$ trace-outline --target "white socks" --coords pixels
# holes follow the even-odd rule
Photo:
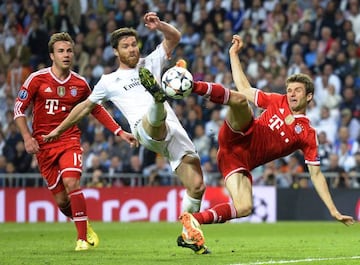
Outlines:
[[[186,191],[185,190],[182,202],[182,212],[190,212],[188,213],[198,212],[200,209],[201,204],[201,200],[193,198],[188,195]]]
[[[151,125],[155,127],[159,127],[164,121],[166,118],[167,114],[163,103],[156,103],[156,101],[153,105],[152,103],[147,113],[147,117],[150,124]]]

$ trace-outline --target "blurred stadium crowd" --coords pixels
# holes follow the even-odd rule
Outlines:
[[[102,74],[111,72],[118,67],[109,41],[110,32],[120,27],[131,27],[136,28],[142,41],[141,52],[147,55],[161,40],[158,32],[149,32],[142,21],[144,12],[156,11],[160,18],[172,24],[182,32],[182,38],[169,64],[173,66],[178,59],[185,58],[195,79],[221,83],[226,87],[234,88],[230,68],[228,52],[233,34],[242,35],[245,46],[240,56],[251,84],[259,89],[284,93],[284,83],[288,75],[301,72],[312,75],[315,85],[315,98],[307,113],[319,136],[319,151],[323,172],[332,172],[334,177],[329,178],[329,186],[334,187],[359,188],[360,152],[359,145],[360,133],[360,5],[358,0],[299,0],[295,1],[285,0],[167,0],[102,0],[0,0],[0,173],[38,173],[36,157],[26,154],[21,136],[13,120],[13,104],[19,88],[31,72],[49,65],[47,45],[50,35],[55,32],[68,31],[75,40],[75,55],[74,70],[84,76],[92,88]],[[147,180],[137,185],[160,185],[177,184],[166,160],[143,148],[133,149],[102,127],[93,117],[89,116],[79,124],[83,132],[83,172],[90,174],[88,186],[133,185],[132,180],[120,177],[125,173],[141,174]],[[217,134],[224,117],[226,107],[212,103],[194,95],[183,100],[170,102],[196,146],[200,155],[207,185],[221,185],[221,177],[209,177],[212,173],[216,175]],[[254,185],[275,185],[279,187],[305,188],[311,185],[308,178],[302,176],[306,169],[301,153],[295,153],[285,158],[274,161],[254,170]],[[108,103],[107,108],[125,129],[129,128],[121,113]],[[11,179],[0,179],[0,187],[10,185]],[[119,176],[119,178],[105,178],[106,175]]]

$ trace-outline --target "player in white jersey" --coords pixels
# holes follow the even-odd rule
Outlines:
[[[96,103],[109,100],[120,110],[127,119],[131,127],[131,131],[141,144],[147,148],[168,158],[172,168],[179,177],[186,189],[182,202],[182,211],[198,212],[205,189],[199,157],[193,144],[172,109],[166,101],[165,94],[157,87],[152,87],[150,77],[155,77],[158,82],[165,63],[181,38],[181,33],[171,25],[159,19],[155,13],[149,12],[144,15],[145,25],[151,30],[159,30],[163,35],[163,41],[153,52],[144,58],[140,58],[140,53],[138,43],[139,39],[136,31],[129,28],[121,28],[113,32],[111,36],[111,44],[115,54],[118,58],[119,68],[114,72],[102,76],[88,99],[77,105],[60,125],[49,134],[43,137],[45,141],[51,141],[58,138],[67,128],[76,123],[91,112]],[[205,245],[199,246],[187,238],[184,230],[183,237],[178,237],[178,246],[191,248],[198,254],[205,254],[210,253]]]

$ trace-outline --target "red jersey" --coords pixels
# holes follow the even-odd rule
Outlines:
[[[232,130],[226,122],[219,131],[219,150],[218,157],[219,167],[224,177],[226,177],[233,172],[241,170],[248,172],[258,166],[279,158],[290,154],[297,150],[302,150],[306,163],[313,165],[320,165],[320,161],[318,155],[317,135],[315,129],[311,127],[309,119],[304,115],[294,115],[292,114],[287,101],[286,95],[271,93],[267,93],[257,90],[255,100],[255,105],[263,109],[263,113],[253,121],[246,132],[237,132]]]
[[[68,115],[73,107],[90,96],[91,90],[86,80],[75,72],[71,71],[68,77],[64,80],[59,80],[51,71],[50,67],[33,73],[27,78],[20,90],[16,99],[14,110],[14,119],[21,116],[25,116],[26,111],[32,103],[33,104],[32,113],[33,120],[32,121],[33,136],[42,148],[50,148],[56,146],[62,145],[71,141],[80,141],[81,130],[75,125],[65,131],[57,141],[45,143],[41,136],[49,133],[59,125]],[[94,115],[104,112],[109,116],[103,107],[99,106],[92,111]],[[114,131],[120,127],[112,119],[110,122],[111,130]]]

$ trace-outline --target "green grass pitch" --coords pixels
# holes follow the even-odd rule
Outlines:
[[[0,224],[0,265],[85,265],[89,264],[102,265],[112,264],[141,265],[161,264],[177,265],[261,265],[268,264],[333,265],[342,264],[351,265],[360,264],[360,236],[359,223],[349,227],[335,221],[333,222],[280,222],[272,224],[231,223],[202,226],[206,239],[206,244],[213,253],[209,255],[196,255],[191,250],[177,247],[176,240],[181,231],[180,223],[112,223],[92,222],[93,227],[100,237],[100,243],[99,247],[90,251],[80,252],[75,252],[75,229],[73,223],[42,223],[26,224],[8,223]]]

